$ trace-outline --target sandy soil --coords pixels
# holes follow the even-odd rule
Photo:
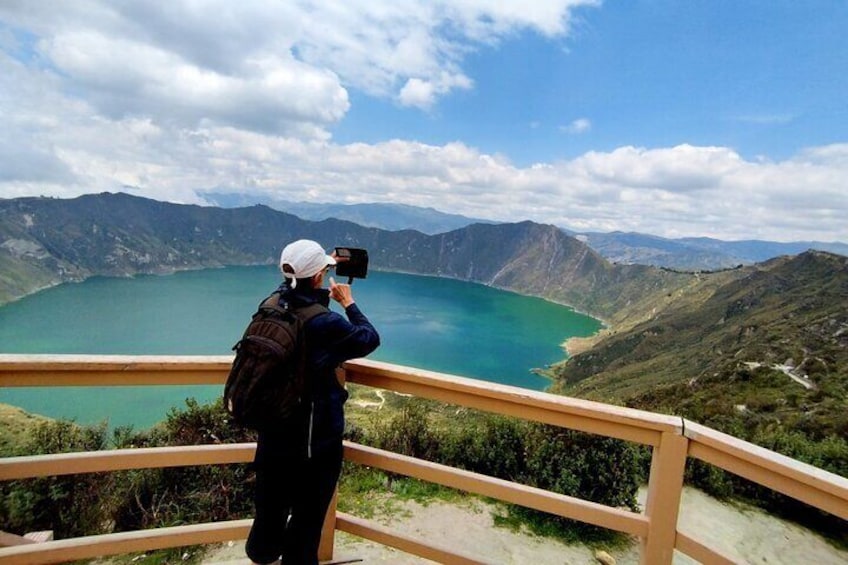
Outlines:
[[[619,564],[636,564],[639,560],[638,544],[622,550],[571,545],[529,534],[522,534],[494,526],[492,514],[496,507],[476,499],[457,504],[434,502],[425,506],[413,502],[405,503],[405,510],[376,520],[394,530],[457,551],[488,563],[509,564],[597,564],[594,554],[596,549],[606,550]],[[696,490],[686,488],[684,492],[681,507],[681,530],[710,546],[731,556],[740,563],[843,565],[848,564],[848,552],[837,550],[816,534],[768,515],[757,509],[732,506],[716,500]],[[362,563],[388,563],[400,565],[418,565],[432,562],[342,533],[336,533],[335,560],[357,559]],[[203,563],[210,564],[242,565],[249,563],[243,556],[243,542],[232,542],[210,553]],[[684,565],[696,562],[684,555],[677,554],[673,563]]]

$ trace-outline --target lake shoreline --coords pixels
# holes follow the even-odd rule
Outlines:
[[[224,268],[187,270],[166,276],[145,274],[128,277],[92,277],[78,284],[61,285],[0,309],[0,342],[5,353],[108,355],[229,355],[260,299],[279,285],[279,271],[271,265],[249,265]],[[601,323],[570,308],[542,298],[452,278],[375,270],[366,281],[356,281],[355,295],[385,340],[372,359],[544,392],[553,384],[549,375],[536,374],[532,369],[554,365],[566,357],[560,345],[565,336],[586,336],[596,332]],[[175,386],[159,392],[156,388],[113,387],[96,392],[69,387],[60,399],[30,388],[0,389],[0,402],[20,406],[32,412],[90,423],[107,418],[112,425],[148,426],[159,419],[169,405],[179,405],[184,396],[208,397],[208,391],[192,392]],[[58,324],[43,312],[59,305],[67,322]],[[126,407],[120,410],[109,409],[110,403]],[[175,400],[163,404],[166,395]]]
[[[135,278],[141,276],[169,276],[183,272],[223,269],[231,267],[260,267],[273,266],[273,263],[266,262],[264,263],[250,263],[226,265],[214,265],[179,268],[175,268],[120,274],[111,274],[93,273],[87,276],[68,280],[60,280],[50,284],[39,285],[7,300],[0,299],[0,307],[7,305],[46,290],[67,284],[78,284],[97,277],[121,279]],[[538,298],[557,305],[566,307],[578,314],[593,318],[605,326],[609,326],[609,321],[594,313],[579,309],[574,305],[545,296],[526,292],[520,289],[487,284],[485,282],[433,273],[425,273],[409,271],[398,269],[386,269],[372,266],[371,271],[400,274],[412,276],[451,280],[476,284],[526,297]]]

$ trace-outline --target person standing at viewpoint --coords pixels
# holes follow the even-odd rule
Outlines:
[[[329,276],[329,289],[323,287],[330,267],[336,264],[336,259],[314,241],[302,239],[289,244],[282,251],[280,265],[284,279],[278,290],[282,299],[295,309],[317,303],[327,307],[331,298],[344,308],[345,316],[329,310],[315,315],[304,326],[307,377],[311,392],[309,402],[284,425],[259,430],[254,466],[256,474],[255,517],[246,545],[246,553],[254,563],[263,564],[281,562],[286,565],[316,564],[323,522],[340,474],[343,454],[344,406],[348,393],[336,377],[335,370],[342,362],[370,354],[380,345],[378,333],[354,301],[350,285],[337,283]]]

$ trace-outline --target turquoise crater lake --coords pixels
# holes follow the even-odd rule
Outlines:
[[[0,353],[137,354],[229,354],[258,302],[279,284],[278,270],[269,267],[234,267],[177,273],[169,276],[142,276],[131,278],[93,278],[78,284],[60,285],[0,308]],[[602,327],[599,321],[558,304],[462,281],[385,272],[371,272],[366,280],[358,280],[353,284],[354,297],[381,333],[382,345],[370,358],[543,391],[550,382],[531,371],[564,359],[561,343],[569,337],[591,335]],[[163,419],[170,406],[180,406],[188,396],[205,402],[220,396],[221,386],[165,386],[161,387],[132,387],[0,388],[0,401],[33,412],[89,424],[107,420],[111,426],[128,425],[143,429]]]

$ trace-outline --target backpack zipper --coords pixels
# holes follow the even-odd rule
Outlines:
[[[312,440],[313,426],[314,404],[314,400],[310,404],[309,426],[308,433],[307,456],[308,459],[311,459],[312,455]]]

